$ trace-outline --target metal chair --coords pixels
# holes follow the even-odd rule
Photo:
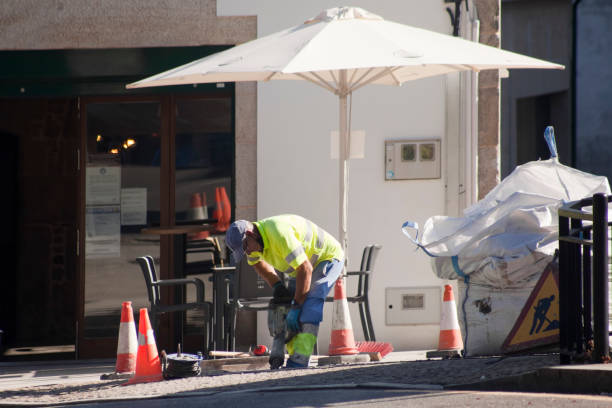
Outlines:
[[[206,239],[188,239],[185,248],[185,261],[183,271],[184,276],[205,273],[213,267],[222,263],[221,254],[221,250],[219,241],[217,237],[211,237]],[[209,255],[209,259],[201,259],[197,254],[205,254]],[[195,255],[197,259],[193,261],[189,255]]]
[[[361,322],[364,334],[365,341],[376,341],[375,337],[373,325],[370,313],[369,301],[368,297],[370,282],[370,277],[373,272],[374,265],[378,254],[382,246],[374,244],[364,247],[359,271],[348,271],[346,276],[358,276],[357,291],[354,296],[347,296],[347,302],[358,303]],[[325,302],[334,302],[334,297],[327,297]]]
[[[239,310],[252,311],[267,311],[269,303],[272,298],[273,291],[257,274],[247,262],[246,257],[243,257],[228,281],[229,286],[230,298],[226,306],[227,320],[229,327],[227,328],[228,342],[228,348],[234,351],[236,339],[236,321]]]
[[[204,347],[207,352],[212,336],[212,303],[204,300],[204,284],[200,279],[194,278],[172,279],[160,280],[158,279],[153,257],[149,256],[144,256],[137,259],[143,273],[147,288],[151,311],[151,323],[154,330],[157,330],[158,320],[158,315],[170,312],[183,312],[188,310],[201,309],[204,311]],[[188,285],[193,285],[196,289],[196,301],[188,303],[180,303],[171,305],[163,304],[160,293],[160,286],[173,286],[185,289]]]

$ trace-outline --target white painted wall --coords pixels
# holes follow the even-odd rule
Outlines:
[[[417,221],[422,225],[429,216],[445,214],[445,179],[429,180],[384,181],[384,141],[390,139],[419,138],[442,138],[442,158],[447,157],[445,135],[448,118],[455,114],[447,111],[447,77],[436,77],[405,84],[401,87],[369,85],[353,94],[352,129],[366,131],[365,159],[351,159],[348,215],[349,251],[349,269],[358,269],[363,247],[373,242],[383,246],[375,270],[375,277],[370,293],[372,315],[377,341],[390,341],[396,350],[433,349],[437,346],[439,325],[414,325],[388,326],[385,322],[385,289],[391,287],[440,286],[444,284],[431,271],[428,257],[413,246],[399,229],[405,220]],[[318,87],[302,81],[280,81],[258,84],[258,218],[284,213],[295,213],[309,218],[334,235],[338,233],[338,161],[330,159],[330,131],[338,129],[338,97]],[[261,0],[255,1],[233,0],[218,0],[218,15],[258,15],[258,36],[263,36],[300,23],[327,8],[339,6],[336,1],[314,0]],[[449,34],[452,29],[442,0],[406,0],[402,1],[362,0],[350,4],[380,15],[386,19]],[[326,353],[329,342],[332,305],[327,303],[319,338],[319,353]],[[351,305],[351,316],[356,341],[363,339],[357,308]],[[258,315],[258,341],[267,343],[267,330],[265,314]],[[446,166],[443,159],[442,174],[446,174]],[[355,289],[349,284],[349,294]]]

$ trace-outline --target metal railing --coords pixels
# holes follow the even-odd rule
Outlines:
[[[612,197],[599,193],[592,197],[566,204],[559,209],[559,287],[560,363],[567,364],[579,360],[589,360],[593,362],[609,362],[608,257],[608,239],[609,235],[608,204]],[[585,211],[585,207],[592,207],[592,211]]]

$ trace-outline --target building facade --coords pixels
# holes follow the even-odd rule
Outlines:
[[[224,187],[231,201],[233,218],[255,219],[279,213],[300,213],[335,234],[337,227],[337,161],[331,157],[331,135],[337,128],[337,99],[306,83],[231,83],[126,91],[126,84],[251,39],[295,25],[336,4],[330,1],[250,2],[235,0],[146,1],[10,0],[0,4],[0,131],[7,147],[3,152],[11,214],[3,248],[10,263],[3,291],[1,313],[4,345],[74,344],[78,358],[114,356],[116,348],[116,332],[121,301],[132,300],[134,308],[148,306],[145,285],[135,257],[152,254],[163,278],[173,277],[177,254],[171,237],[143,234],[143,228],[171,226],[188,219],[194,194],[206,193],[209,213],[214,209],[214,189]],[[500,79],[496,71],[480,74],[477,96],[462,95],[463,79],[459,74],[406,83],[402,88],[369,86],[355,93],[352,108],[352,129],[364,132],[364,157],[352,159],[349,195],[349,269],[358,266],[363,246],[374,243],[383,245],[370,295],[376,338],[392,342],[397,350],[435,347],[439,330],[437,309],[426,307],[419,321],[411,320],[411,313],[389,313],[393,295],[423,291],[437,298],[426,304],[438,304],[443,283],[431,273],[427,256],[415,251],[399,230],[406,219],[422,223],[432,215],[456,215],[492,188],[500,179],[499,128]],[[384,166],[385,142],[424,140],[440,143],[440,176],[429,179],[386,180]],[[364,0],[353,4],[398,22],[449,34],[454,30],[447,8],[455,12],[453,3],[438,1],[379,2]],[[500,0],[463,1],[462,17],[480,20],[479,41],[499,47]],[[265,340],[265,317],[259,315],[256,329],[251,317],[242,318],[243,346]],[[165,318],[157,335],[159,348],[173,348],[177,327],[173,318]],[[466,98],[478,103],[477,126],[460,130],[464,112],[458,107]],[[197,315],[187,316],[186,334],[197,343]],[[319,338],[329,338],[329,318]],[[357,340],[362,334],[351,308]]]

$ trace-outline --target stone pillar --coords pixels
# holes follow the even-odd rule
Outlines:
[[[488,70],[479,74],[478,132],[478,199],[482,198],[500,182],[500,89],[501,85],[498,70]],[[479,42],[485,44],[496,47],[500,47],[501,41],[500,26],[501,14],[501,7],[500,0],[473,0],[476,6],[480,23],[480,35]]]

